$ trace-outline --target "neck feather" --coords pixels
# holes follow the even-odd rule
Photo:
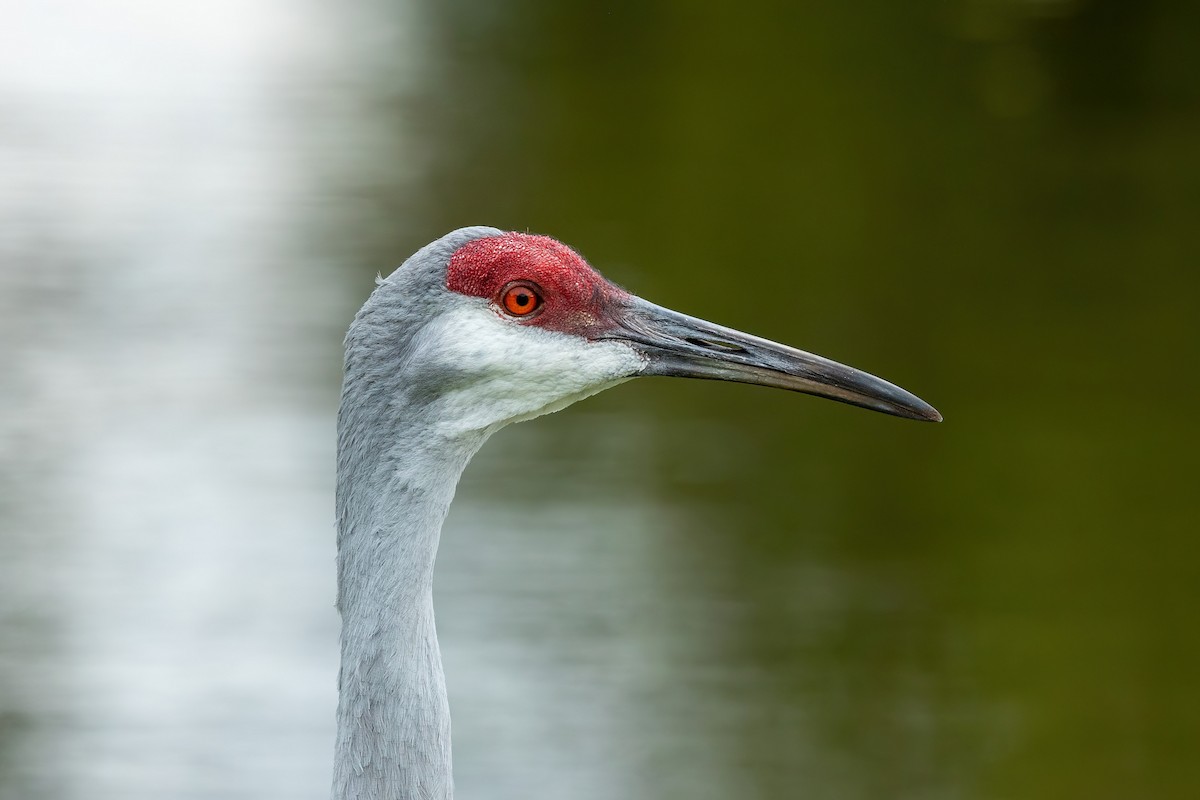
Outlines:
[[[432,426],[423,425],[420,409],[401,407],[394,396],[372,398],[369,390],[346,402],[353,388],[348,381],[339,418],[338,515],[338,605],[343,621],[333,796],[336,800],[443,800],[452,797],[450,717],[434,620],[432,593],[433,570],[442,525],[461,473],[487,436],[482,433],[452,440],[441,439]]]

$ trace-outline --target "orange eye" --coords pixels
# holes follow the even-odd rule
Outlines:
[[[542,298],[534,287],[524,284],[515,284],[505,289],[502,294],[501,302],[505,310],[510,314],[516,316],[527,316],[538,309],[542,303]]]

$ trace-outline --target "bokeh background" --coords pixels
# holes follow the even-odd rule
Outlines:
[[[1200,555],[1196,542],[1200,139],[1200,4],[1142,0],[932,0],[900,3],[486,2],[479,0],[215,0],[177,3],[2,0],[0,25],[0,798],[325,798],[329,786],[337,657],[331,484],[342,332],[376,276],[446,230],[472,223],[547,233],[571,243],[611,277],[652,300],[806,348],[884,375],[936,404],[948,421],[925,426],[796,395],[708,382],[642,380],[496,437],[467,472],[444,534],[436,592],[455,725],[457,782],[462,798],[1194,798],[1200,795]]]

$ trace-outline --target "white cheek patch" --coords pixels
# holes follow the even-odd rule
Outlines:
[[[469,300],[440,317],[432,338],[438,348],[438,356],[459,375],[471,376],[465,384],[448,392],[440,401],[442,417],[448,433],[486,430],[490,433],[504,425],[555,411],[633,377],[643,370],[646,361],[627,344],[617,341],[589,341],[583,338],[514,323],[499,316],[486,302]]]

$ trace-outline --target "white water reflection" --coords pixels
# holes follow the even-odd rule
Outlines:
[[[308,281],[322,273],[296,256],[304,220],[305,140],[294,136],[271,96],[289,70],[312,54],[302,23],[281,4],[75,4],[8,7],[3,43],[0,212],[3,219],[6,375],[4,457],[9,482],[5,512],[1,695],[8,725],[0,784],[6,797],[320,797],[328,778],[333,662],[328,491],[332,424],[303,399],[291,365],[315,339],[311,327],[296,320],[318,305]]]
[[[333,734],[337,621],[333,609],[332,447],[338,338],[353,306],[370,288],[309,253],[311,226],[325,205],[315,177],[371,158],[330,153],[321,127],[302,124],[283,99],[301,95],[336,107],[344,82],[337,25],[351,24],[326,10],[281,3],[77,4],[7,4],[0,44],[0,207],[3,265],[3,529],[0,548],[0,788],[4,798],[315,798],[327,795]],[[533,525],[510,509],[498,513],[481,491],[465,493],[452,518],[438,577],[439,609],[456,718],[458,780],[464,797],[631,797],[659,764],[626,733],[669,729],[669,719],[638,719],[647,694],[661,691],[651,654],[666,626],[656,623],[655,532],[668,524],[648,498],[633,496],[621,511],[569,502],[543,504]],[[691,797],[727,794],[698,767],[679,783]],[[627,457],[638,445],[599,420],[584,443],[613,442]],[[370,144],[369,124],[353,118],[339,122],[339,141]],[[482,490],[491,470],[511,468],[511,455],[477,465],[468,481]]]

